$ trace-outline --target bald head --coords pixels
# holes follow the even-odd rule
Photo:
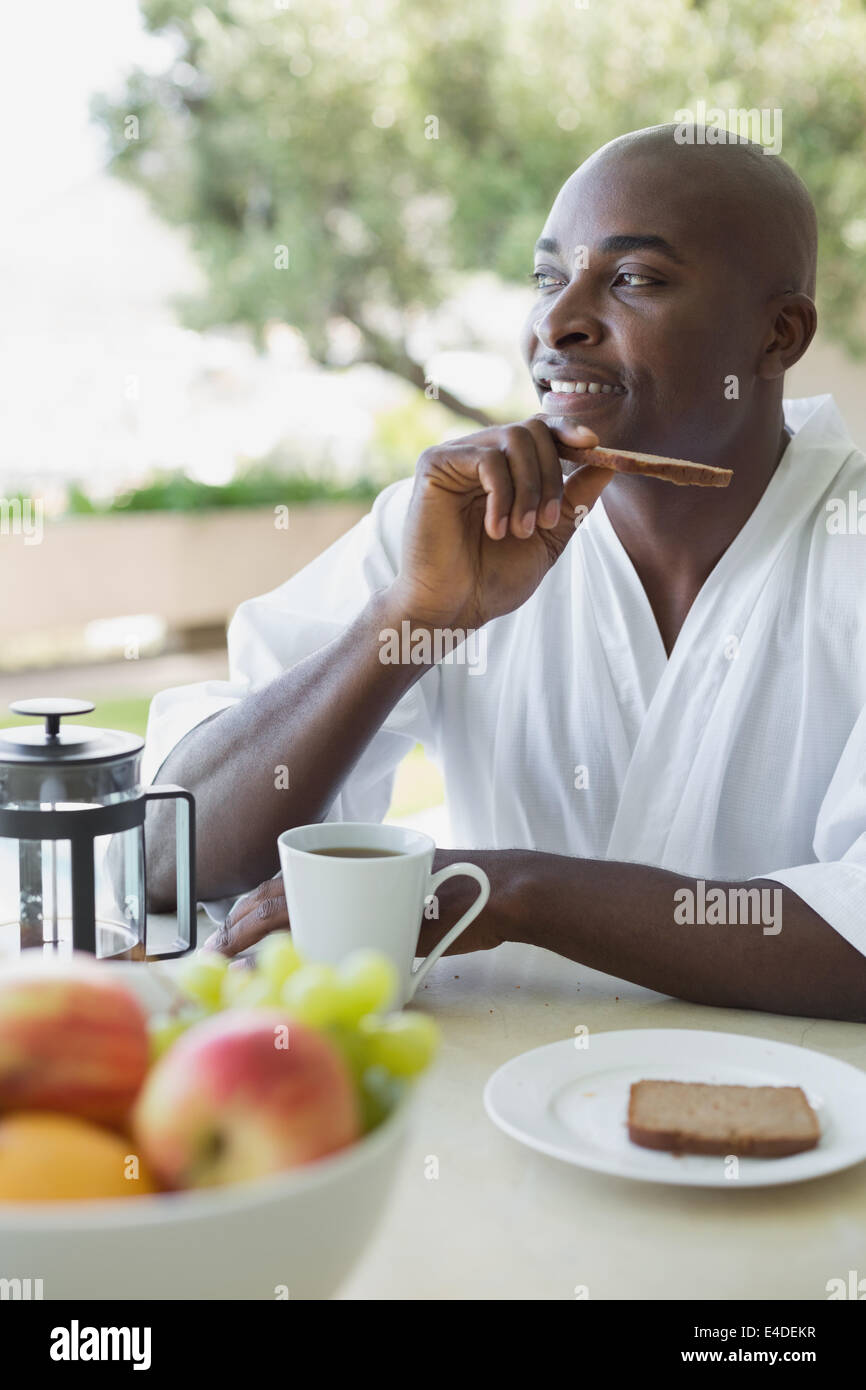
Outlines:
[[[523,348],[545,410],[564,411],[567,395],[548,389],[550,382],[582,384],[569,400],[569,413],[596,430],[603,443],[710,463],[741,455],[747,442],[781,432],[783,375],[806,352],[815,330],[816,215],[808,192],[788,165],[753,142],[702,144],[700,127],[665,125],[630,133],[603,146],[572,174],[557,195],[536,248],[535,275],[539,292],[528,319]]]
[[[660,196],[671,196],[714,219],[740,255],[747,246],[755,257],[755,265],[770,294],[800,292],[815,297],[817,250],[817,219],[810,193],[790,165],[762,145],[742,139],[731,143],[708,144],[702,127],[667,124],[638,130],[614,139],[590,156],[573,177],[589,172],[614,177],[631,172],[637,163],[647,179],[656,181]]]

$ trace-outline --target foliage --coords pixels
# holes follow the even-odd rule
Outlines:
[[[411,0],[212,0],[140,0],[149,28],[172,37],[178,59],[162,73],[133,72],[121,98],[97,107],[113,147],[115,170],[145,190],[162,216],[187,228],[206,277],[206,292],[183,305],[192,326],[241,322],[260,335],[270,319],[286,320],[300,328],[316,360],[331,362],[333,323],[348,320],[356,328],[359,358],[376,362],[421,386],[425,376],[409,345],[418,313],[455,293],[461,273],[485,269],[513,281],[528,275],[532,245],[561,182],[594,148],[626,130],[672,120],[677,110],[697,106],[782,109],[785,155],[809,185],[821,215],[821,310],[831,333],[852,349],[866,345],[862,312],[866,234],[865,85],[866,15],[859,0],[761,0],[671,0],[659,7],[637,0],[531,3],[526,0],[441,0],[434,6]],[[289,269],[275,269],[275,247],[288,247]],[[479,419],[478,413],[442,394],[443,403]],[[129,139],[129,116],[138,119],[138,138]]]
[[[145,733],[151,697],[136,695],[109,695],[93,697],[94,712],[76,719],[75,722],[97,727],[117,729],[136,734],[143,737]],[[33,718],[29,716],[8,715],[3,718],[4,727],[12,727],[34,723]]]
[[[125,512],[158,511],[197,511],[210,508],[249,507],[316,502],[369,501],[375,497],[381,485],[366,476],[343,483],[303,473],[284,473],[265,466],[259,466],[240,472],[233,480],[221,485],[208,484],[190,478],[181,470],[156,472],[148,483],[120,494],[105,503],[95,501],[76,483],[68,489],[66,512],[70,515],[92,515]]]
[[[371,454],[375,458],[377,475],[381,473],[384,482],[408,476],[416,459],[426,448],[447,438],[453,438],[466,433],[466,428],[461,429],[459,421],[436,402],[428,399],[419,392],[404,404],[377,414],[371,445]]]

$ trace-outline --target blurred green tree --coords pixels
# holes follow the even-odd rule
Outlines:
[[[333,363],[336,330],[354,346],[355,359],[374,362],[424,389],[424,366],[412,349],[412,333],[422,312],[455,292],[462,274],[485,269],[507,280],[523,280],[531,268],[531,247],[560,183],[591,150],[625,130],[675,119],[680,108],[778,108],[783,112],[784,153],[813,192],[821,222],[821,309],[830,333],[854,353],[866,348],[862,308],[866,242],[865,86],[866,18],[861,0],[762,0],[668,0],[662,7],[629,0],[605,7],[596,0],[437,0],[212,0],[140,0],[146,26],[170,40],[177,56],[161,73],[133,71],[119,100],[99,99],[94,109],[109,135],[115,171],[146,191],[161,216],[188,229],[206,280],[205,293],[182,302],[183,319],[194,328],[237,322],[260,336],[269,320],[288,321],[300,330],[315,360]],[[484,414],[439,388],[440,403],[481,422]]]

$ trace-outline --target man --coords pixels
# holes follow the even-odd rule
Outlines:
[[[438,864],[470,855],[491,877],[491,904],[457,944],[464,951],[524,940],[665,993],[707,1004],[866,1020],[866,538],[827,526],[834,501],[866,493],[866,469],[829,397],[783,405],[783,374],[803,356],[815,331],[816,217],[806,190],[785,163],[750,144],[678,143],[667,125],[621,137],[588,158],[559,192],[536,252],[537,297],[525,333],[524,352],[542,404],[540,416],[426,450],[413,480],[386,489],[362,523],[281,589],[241,606],[229,631],[231,680],[167,693],[153,702],[148,769],[194,790],[199,808],[199,891],[208,899],[257,890],[235,905],[213,945],[232,954],[286,921],[274,842],[283,828],[322,819],[382,819],[397,763],[419,737],[441,762],[458,851],[438,852]],[[597,442],[733,469],[727,490],[686,487],[574,465]],[[482,629],[485,670],[454,660],[426,667],[383,662],[383,634],[406,623],[413,634]],[[151,876],[157,906],[171,902],[170,834],[163,821],[154,837]],[[458,881],[441,902],[441,921],[422,926],[421,951],[449,926],[468,889]]]

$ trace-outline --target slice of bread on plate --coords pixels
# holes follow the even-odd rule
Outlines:
[[[681,1154],[756,1157],[784,1157],[815,1148],[820,1140],[820,1128],[817,1117],[801,1087],[724,1085],[644,1079],[631,1085],[628,1113],[629,1139],[639,1146]]]

